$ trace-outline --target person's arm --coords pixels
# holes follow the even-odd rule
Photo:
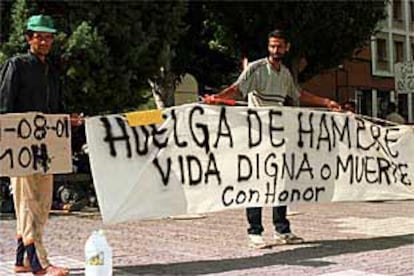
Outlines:
[[[240,90],[239,90],[238,86],[233,84],[233,85],[230,86],[224,89],[215,95],[218,96],[216,97],[230,99],[234,99],[241,94]]]
[[[321,97],[313,94],[303,89],[300,93],[300,102],[306,106],[312,106],[325,107],[331,110],[337,111],[341,111],[341,106],[335,101],[328,98]]]
[[[203,98],[203,102],[207,104],[219,104],[232,105],[236,105],[236,101],[234,100],[240,93],[240,89],[239,91],[238,86],[234,84],[224,89],[216,94],[210,95],[205,95]]]
[[[18,89],[18,83],[17,74],[15,66],[12,61],[7,61],[0,73],[0,113],[9,113],[14,111],[14,104]]]

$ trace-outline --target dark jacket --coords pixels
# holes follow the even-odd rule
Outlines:
[[[0,113],[9,113],[28,112],[33,111],[45,113],[64,113],[63,96],[57,72],[49,62],[43,63],[34,55],[30,53],[14,57],[8,60],[2,69],[0,77]]]

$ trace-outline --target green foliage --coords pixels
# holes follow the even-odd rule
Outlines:
[[[278,26],[288,30],[292,43],[292,47],[287,61],[292,63],[301,58],[306,58],[307,66],[300,76],[304,81],[323,70],[337,65],[350,56],[355,49],[364,45],[375,31],[378,21],[385,18],[385,2],[376,0],[358,1],[219,1],[191,1],[187,0],[167,1],[76,1],[16,0],[9,17],[11,26],[1,27],[10,31],[7,36],[8,41],[0,46],[0,61],[24,49],[23,30],[28,15],[42,12],[52,15],[60,32],[56,37],[52,57],[62,72],[69,110],[75,112],[84,112],[88,114],[121,112],[144,106],[152,97],[148,90],[147,79],[160,73],[160,67],[170,68],[177,77],[186,72],[193,74],[199,82],[217,88],[234,80],[240,69],[239,60],[246,56],[251,60],[267,55],[267,33]]]
[[[285,62],[296,70],[295,65],[301,58],[305,58],[307,62],[307,67],[299,76],[301,81],[306,80],[326,69],[335,67],[345,59],[351,57],[354,50],[365,45],[369,41],[370,35],[375,32],[378,21],[384,19],[386,2],[374,0],[368,1],[196,1],[189,1],[189,11],[184,19],[188,26],[188,31],[180,42],[176,50],[178,54],[174,59],[174,70],[179,73],[184,71],[192,73],[200,82],[212,86],[217,90],[221,85],[230,83],[235,80],[241,69],[238,63],[243,57],[247,57],[251,61],[267,55],[267,36],[270,31],[276,28],[282,28],[288,31],[292,44],[291,50]]]
[[[9,57],[0,50],[0,64],[3,64],[7,59]]]
[[[248,1],[232,2],[208,2],[209,17],[216,27],[216,32],[214,44],[230,50],[232,56],[241,57],[246,56],[251,60],[267,55],[267,34],[275,28],[281,28],[287,30],[292,44],[288,63],[305,57],[308,65],[301,75],[302,81],[310,78],[323,70],[337,66],[346,58],[350,57],[356,48],[364,46],[375,31],[378,21],[385,19],[386,13],[385,9],[386,1],[368,0],[366,1],[278,1],[252,2]]]
[[[11,23],[10,34],[7,41],[0,46],[0,64],[10,57],[14,56],[18,53],[22,53],[26,47],[25,39],[23,35],[25,30],[26,22],[29,16],[29,11],[26,4],[26,0],[17,0],[14,4],[11,9]]]
[[[77,112],[83,112],[89,114],[104,111],[107,107],[106,101],[108,101],[108,97],[112,97],[108,80],[108,74],[110,74],[110,65],[107,61],[109,50],[102,36],[98,36],[98,31],[86,22],[82,22],[62,46],[62,60],[65,66],[63,71],[65,72],[64,85],[67,97],[66,101],[70,111]],[[104,107],[103,111],[100,107]]]
[[[172,64],[173,71],[178,75],[185,73],[190,73],[195,76],[199,84],[200,93],[207,92],[211,93],[211,91],[203,91],[204,86],[208,86],[213,88],[214,92],[218,90],[223,84],[227,84],[232,81],[237,73],[239,59],[232,54],[227,47],[220,44],[216,44],[218,33],[216,28],[221,28],[213,21],[209,20],[209,15],[210,11],[205,2],[197,1],[190,1],[188,4],[188,11],[184,19],[187,29],[175,49],[175,56],[173,57]]]
[[[138,106],[147,102],[150,96],[143,92],[148,87],[147,79],[158,72],[160,68],[172,58],[164,54],[167,45],[175,45],[184,29],[181,20],[186,11],[184,3],[180,1],[162,3],[150,1],[134,2],[102,2],[98,4],[89,2],[84,3],[68,1],[67,7],[71,14],[71,28],[80,24],[83,20],[87,19],[91,29],[87,29],[86,26],[76,30],[69,40],[65,52],[66,59],[71,66],[67,67],[68,88],[72,91],[72,106],[77,105],[79,110],[83,104],[83,109],[89,113],[116,112],[138,108]],[[74,51],[77,54],[69,54]],[[72,48],[72,44],[77,46]]]
[[[73,1],[69,0],[55,1],[39,0],[35,1],[27,0],[27,8],[24,0],[19,0],[14,12],[11,26],[16,36],[9,34],[13,42],[4,47],[7,51],[0,52],[0,58],[10,57],[9,51],[20,52],[23,45],[23,32],[27,14],[23,15],[30,8],[30,14],[46,13],[54,17],[57,29],[60,31],[55,38],[54,47],[51,57],[61,71],[69,112],[83,112],[87,114],[108,113],[116,113],[137,108],[141,105],[146,103],[151,96],[148,91],[147,79],[159,72],[159,68],[170,62],[172,52],[166,51],[177,44],[181,35],[186,30],[182,22],[182,18],[186,12],[186,4],[182,1],[157,2],[153,1]]]

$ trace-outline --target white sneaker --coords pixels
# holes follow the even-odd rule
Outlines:
[[[274,236],[274,240],[275,244],[299,244],[304,242],[304,239],[298,236],[293,233],[286,233],[282,234],[275,232]]]
[[[248,235],[249,241],[249,247],[258,249],[265,248],[267,246],[262,236],[263,235],[257,234],[250,234]]]

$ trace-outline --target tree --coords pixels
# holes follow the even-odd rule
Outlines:
[[[366,45],[371,35],[375,33],[378,22],[386,18],[386,1],[371,0],[367,1],[287,1],[189,1],[189,12],[185,18],[189,30],[179,44],[178,55],[174,57],[172,70],[178,77],[183,71],[192,72],[200,80],[207,80],[218,87],[217,81],[228,84],[230,77],[234,82],[235,76],[240,72],[235,59],[240,61],[247,57],[250,61],[267,55],[267,33],[276,28],[282,28],[287,30],[292,44],[291,50],[286,58],[286,63],[290,68],[296,80],[303,82],[324,70],[335,67],[351,56],[355,50]],[[303,71],[299,72],[299,66],[302,61],[306,61],[306,66]],[[164,90],[164,98],[171,98],[173,91],[169,94]]]
[[[97,112],[104,112],[114,107],[108,105],[114,97],[111,88],[110,79],[108,75],[111,71],[111,64],[108,62],[109,48],[103,37],[99,35],[97,29],[92,27],[89,23],[84,21],[78,25],[71,35],[66,40],[63,36],[58,42],[62,48],[59,52],[59,56],[64,74],[64,88],[67,99],[66,101],[71,111],[89,114],[93,114]]]
[[[175,50],[175,54],[172,61],[172,69],[177,75],[181,75],[185,73],[190,73],[195,76],[199,83],[199,86],[202,90],[206,85],[214,88],[218,88],[222,85],[227,83],[234,78],[234,74],[237,70],[239,61],[237,57],[231,55],[231,53],[214,45],[210,44],[215,41],[215,37],[216,27],[208,21],[209,10],[205,3],[200,1],[191,1],[188,5],[188,11],[183,20],[187,26],[187,30],[180,40]],[[205,92],[201,90],[200,93]]]
[[[305,81],[323,70],[335,67],[345,59],[351,57],[355,49],[365,46],[377,29],[377,23],[386,18],[386,8],[387,1],[369,0],[365,1],[305,1],[227,2],[209,2],[210,18],[218,26],[215,44],[231,51],[232,55],[242,57],[246,56],[252,59],[266,55],[267,33],[276,28],[286,29],[292,42],[291,50],[287,60],[295,76],[298,76],[299,64],[302,59],[306,59],[307,67],[299,74],[299,81]]]
[[[154,79],[150,81],[157,106],[162,108],[174,105],[174,95],[176,83],[180,81],[180,77],[185,73],[189,73],[195,76],[198,81],[199,93],[205,93],[204,89],[208,86],[215,89],[228,82],[232,79],[237,68],[238,60],[228,52],[224,51],[218,47],[212,47],[209,42],[214,41],[214,37],[216,28],[207,22],[209,11],[208,6],[205,1],[187,1],[187,12],[183,20],[186,27],[186,31],[181,37],[176,46],[169,49],[168,53],[165,57],[165,64],[167,65],[162,67],[163,70]]]
[[[83,92],[74,91],[73,97],[85,98],[84,103],[98,103],[97,107],[89,104],[92,112],[120,112],[130,109],[137,109],[138,105],[147,101],[148,96],[142,92],[148,87],[147,79],[158,73],[160,68],[171,58],[166,58],[168,48],[177,44],[178,38],[184,30],[182,24],[181,19],[185,13],[185,4],[181,1],[163,3],[150,1],[135,2],[129,1],[124,2],[104,1],[99,4],[67,1],[66,8],[70,11],[66,21],[70,23],[69,30],[86,20],[91,27],[90,31],[83,32],[84,36],[89,34],[96,33],[95,37],[100,43],[92,43],[88,46],[84,45],[78,40],[79,45],[76,49],[84,49],[83,53],[78,51],[75,55],[67,53],[69,67],[74,68],[71,80],[71,87],[82,81]],[[93,61],[93,48],[88,51],[85,49],[101,45],[99,52],[100,56]],[[87,59],[91,63],[87,70],[82,69],[78,61]],[[73,62],[78,62],[78,66],[73,67]]]
[[[26,4],[26,0],[17,0],[13,6],[6,6],[11,10],[9,19],[12,24],[6,24],[6,20],[2,21],[3,28],[9,27],[10,29],[8,32],[9,35],[6,42],[2,43],[0,47],[0,65],[8,58],[18,53],[23,52],[26,47],[26,43],[23,35],[24,33],[25,23],[28,17],[29,11]],[[7,3],[2,3],[5,5]],[[2,37],[4,34],[2,32]]]
[[[68,110],[75,112],[84,112],[88,114],[105,113],[117,113],[132,109],[137,109],[139,105],[148,101],[149,95],[145,94],[148,78],[155,75],[164,64],[172,58],[166,58],[167,49],[176,45],[180,35],[185,31],[181,20],[186,11],[186,4],[181,0],[172,2],[136,1],[74,1],[70,0],[58,1],[48,1],[44,0],[28,1],[19,0],[13,7],[15,9],[18,2],[27,6],[21,10],[30,9],[30,14],[45,13],[53,16],[59,32],[56,37],[52,58],[61,70],[68,98]],[[11,27],[21,28],[13,33],[22,38],[27,16],[20,16],[21,22],[12,22]],[[11,45],[7,49],[13,49],[14,53],[21,52],[21,48]],[[9,52],[5,56],[10,57]],[[8,37],[12,38],[11,33]]]
[[[62,70],[69,99],[69,110],[88,114],[121,112],[136,108],[151,96],[144,93],[150,80],[163,106],[173,105],[175,86],[184,72],[192,73],[200,82],[217,88],[232,81],[239,72],[238,62],[245,56],[251,60],[267,55],[267,33],[278,26],[288,30],[292,43],[292,48],[287,58],[293,73],[301,82],[323,71],[336,66],[351,55],[355,49],[364,46],[376,29],[377,22],[385,18],[385,2],[376,0],[358,1],[264,1],[260,2],[252,1],[194,1],[184,0],[160,2],[156,1],[65,1],[27,0],[27,8],[18,8],[17,3],[23,4],[25,0],[17,0],[14,13],[24,14],[28,9],[31,14],[42,12],[50,14],[55,18],[58,29],[62,30],[57,36],[53,57]],[[18,49],[26,15],[13,16],[13,34],[6,35],[13,44],[1,44],[0,49],[7,56]],[[299,74],[299,62],[306,59],[307,67]]]

